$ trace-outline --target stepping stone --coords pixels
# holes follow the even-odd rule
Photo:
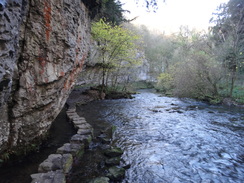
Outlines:
[[[78,129],[77,134],[83,135],[87,135],[91,134],[93,137],[93,129]]]
[[[66,111],[67,116],[68,115],[72,115],[77,114],[76,112],[68,111]]]
[[[52,171],[45,173],[41,173],[33,174],[31,175],[32,181],[31,183],[66,183],[65,174],[60,170],[56,170],[58,171]]]
[[[74,117],[73,120],[77,120],[87,122],[84,118],[80,117]]]
[[[63,170],[64,173],[68,173],[70,170],[72,166],[73,160],[73,158],[71,154],[62,154],[64,155],[58,154],[52,154],[48,156],[48,158],[41,163],[38,168],[38,172],[41,173],[47,173],[49,171]]]
[[[89,147],[90,142],[91,144],[92,139],[91,135],[83,135],[77,134],[73,136],[72,135],[70,142],[72,144],[84,144],[86,149],[88,147]]]
[[[66,174],[69,173],[72,167],[73,163],[73,156],[70,154],[63,154],[62,163],[63,172]]]
[[[55,171],[61,169],[62,169],[62,155],[60,154],[52,154],[48,156],[48,158],[41,163],[38,168],[38,172],[41,173],[45,173],[49,171]]]
[[[77,128],[80,129],[91,129],[92,127],[90,124],[86,123],[78,125],[77,124]]]
[[[81,117],[77,114],[79,117],[76,117],[73,119],[77,119],[85,121],[87,120],[83,117]]]
[[[73,123],[76,128],[78,128],[77,125],[86,124],[88,122],[77,120],[73,120]]]
[[[74,116],[79,115],[75,112],[67,112],[65,113],[69,116]]]
[[[76,108],[70,108],[65,112],[76,112]]]
[[[82,155],[84,152],[84,144],[73,144],[67,143],[65,144],[61,147],[57,149],[57,153],[61,154],[65,154],[69,153],[73,155],[74,156],[78,155]]]
[[[75,118],[79,118],[79,115],[75,113],[73,114],[67,114],[68,118],[72,120]]]

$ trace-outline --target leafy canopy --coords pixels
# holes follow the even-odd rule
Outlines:
[[[96,46],[99,53],[98,61],[97,66],[101,67],[103,71],[102,76],[102,86],[105,86],[105,79],[108,80],[108,77],[112,71],[116,72],[120,72],[122,68],[127,68],[132,67],[136,65],[140,62],[139,58],[137,54],[139,48],[137,43],[135,42],[139,40],[139,36],[135,34],[131,31],[122,27],[123,26],[114,25],[107,23],[102,19],[98,21],[92,23],[92,27],[91,31],[93,39],[97,42]],[[125,76],[128,72],[123,72]]]
[[[103,58],[105,62],[113,62],[115,65],[122,61],[128,61],[126,62],[131,63],[135,62],[136,52],[136,51],[138,47],[135,43],[135,41],[139,39],[138,35],[136,35],[132,32],[126,29],[121,26],[116,26],[118,25],[113,26],[109,23],[107,23],[102,19],[100,19],[100,21],[92,23],[92,35],[93,39],[97,42],[97,47],[100,51],[100,53]]]

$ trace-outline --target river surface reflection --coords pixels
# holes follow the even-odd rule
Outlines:
[[[244,183],[244,144],[243,140],[244,132],[244,110],[239,108],[226,108],[222,106],[214,106],[188,99],[181,99],[165,97],[161,97],[157,94],[147,91],[143,91],[139,94],[135,95],[135,99],[128,99],[95,101],[83,107],[84,113],[87,120],[92,120],[105,121],[118,127],[114,136],[114,142],[124,150],[123,160],[125,164],[131,164],[130,168],[126,172],[126,176],[123,182],[134,183],[219,183]]]

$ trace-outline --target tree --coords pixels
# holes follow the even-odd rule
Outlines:
[[[146,10],[151,10],[156,11],[157,10],[158,2],[160,1],[165,2],[165,0],[135,0],[138,5],[140,4],[141,5],[146,7],[148,9]]]
[[[102,17],[106,22],[111,22],[116,25],[119,25],[124,22],[127,22],[126,18],[123,16],[123,12],[127,11],[123,9],[121,4],[120,1],[116,0],[82,0],[85,5],[90,9],[90,14],[91,18],[95,21],[99,21]]]
[[[212,50],[211,42],[208,35],[203,32],[198,32],[194,30],[190,30],[186,28],[182,28],[177,37],[177,41],[178,47],[175,51],[172,59],[174,64],[170,72],[174,79],[174,92],[177,96],[188,97],[211,100],[219,96],[219,85],[222,78],[222,69],[220,64],[216,61],[214,53]]]
[[[137,63],[138,63],[137,51],[138,47],[134,42],[140,38],[132,32],[126,29],[121,26],[114,25],[107,23],[106,24],[102,18],[100,21],[92,23],[92,36],[94,40],[97,43],[96,46],[99,51],[98,63],[96,65],[102,69],[102,92],[108,83],[109,75],[111,78],[111,71],[114,71],[114,78],[116,81],[120,73],[121,74],[120,70],[123,68],[127,68],[131,67]],[[127,74],[127,71],[122,73]]]
[[[147,59],[150,64],[149,67],[149,74],[152,81],[155,81],[159,75],[161,73],[167,70],[168,70],[170,63],[175,47],[176,46],[173,38],[169,36],[165,36],[164,34],[154,31],[149,31],[149,30],[146,26],[142,25],[142,26],[137,27],[136,31],[140,34],[143,40],[144,46],[144,52]]]
[[[218,9],[218,13],[215,13],[215,17],[210,20],[214,23],[217,24],[211,28],[213,34],[213,38],[217,47],[217,53],[222,61],[224,66],[230,71],[226,76],[230,76],[230,87],[229,96],[232,97],[233,93],[234,86],[237,78],[237,75],[244,72],[244,14],[244,0],[231,0],[226,4],[221,4]]]

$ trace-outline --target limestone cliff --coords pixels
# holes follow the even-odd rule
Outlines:
[[[67,98],[70,93],[78,74],[81,70],[88,54],[90,31],[89,11],[86,5],[80,0],[0,0],[0,111],[0,153],[8,149],[29,144],[30,142],[43,136],[49,128],[52,122],[65,104]]]

